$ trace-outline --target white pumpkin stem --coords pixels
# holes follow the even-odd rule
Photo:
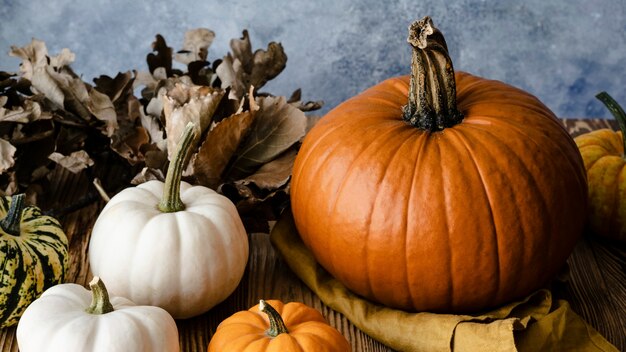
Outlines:
[[[259,309],[268,316],[270,326],[266,333],[267,336],[274,338],[283,333],[288,333],[286,326],[282,318],[278,312],[268,303],[261,298],[259,305]]]
[[[92,294],[92,301],[90,306],[85,311],[89,313],[98,315],[101,314],[105,314],[114,311],[114,309],[110,301],[109,297],[108,292],[102,280],[96,275],[89,284]]]
[[[411,68],[411,73],[408,104],[403,107],[403,119],[418,128],[432,132],[456,125],[462,121],[463,115],[456,107],[456,86],[452,62],[448,54],[447,44],[442,34],[433,24],[431,18],[427,16],[420,20],[412,23],[409,28],[408,42],[413,48]]]
[[[617,122],[622,134],[623,150],[622,157],[626,159],[626,114],[622,108],[608,93],[604,91],[596,95],[596,98],[600,100],[611,113],[614,117]]]
[[[196,138],[195,125],[190,121],[186,126],[184,130],[175,153],[169,164],[165,181],[163,195],[158,207],[163,212],[177,212],[185,209],[185,206],[180,197],[180,186],[183,172],[185,168],[187,160],[191,154],[191,147]]]
[[[20,227],[22,215],[23,211],[25,207],[24,199],[26,194],[22,193],[21,194],[13,195],[11,198],[10,205],[6,215],[0,222],[0,228],[6,233],[15,236],[20,236]]]

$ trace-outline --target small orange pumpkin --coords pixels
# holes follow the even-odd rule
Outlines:
[[[348,342],[340,332],[329,325],[320,312],[302,303],[294,302],[285,304],[277,300],[265,301],[261,300],[259,304],[246,311],[240,311],[220,323],[208,346],[208,352],[232,352],[253,351],[257,352],[272,351],[289,352],[293,351],[306,352],[349,352],[351,348]]]
[[[307,135],[295,161],[291,186],[291,205],[298,232],[319,263],[336,278],[354,292],[386,306],[409,310],[458,313],[479,311],[524,297],[546,284],[559,272],[582,234],[587,215],[587,186],[584,165],[575,143],[555,115],[536,98],[528,93],[500,82],[454,72],[443,36],[428,17],[410,26],[409,42],[413,48],[411,76],[389,79],[344,102],[323,117]]]
[[[616,132],[609,129],[602,129],[583,134],[574,139],[581,153],[587,173],[590,205],[589,221],[592,232],[600,236],[621,241],[626,243],[626,157],[624,152],[626,143],[626,114],[616,101],[605,92],[596,95],[611,112],[617,121],[621,131]]]

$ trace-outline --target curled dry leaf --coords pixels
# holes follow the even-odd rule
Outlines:
[[[180,138],[184,129],[188,122],[194,122],[197,129],[197,136],[201,136],[202,134],[210,124],[214,113],[218,106],[220,101],[224,94],[223,90],[204,86],[200,86],[177,83],[174,88],[170,90],[162,97],[163,101],[163,110],[165,117],[168,153],[170,157],[176,149],[177,142]]]
[[[65,156],[57,152],[52,153],[49,158],[58,164],[67,169],[73,173],[77,173],[84,169],[93,165],[94,161],[90,157],[87,152],[83,150],[79,150],[71,153],[70,155]]]
[[[10,110],[3,107],[6,102],[6,96],[0,97],[0,121],[26,123],[42,119],[48,119],[52,117],[52,115],[42,111],[41,105],[33,99],[26,99],[22,106],[17,106]],[[3,102],[2,98],[5,98]]]
[[[164,38],[158,33],[155,40],[152,44],[153,51],[157,53],[149,53],[146,60],[149,67],[150,72],[153,73],[158,68],[164,68],[168,77],[172,74],[172,48],[168,47]]]
[[[8,141],[0,138],[0,174],[5,172],[15,164],[14,156],[17,149]]]
[[[145,166],[130,182],[131,184],[136,185],[149,181],[153,180],[164,181],[165,177],[162,171],[158,169],[149,168]]]
[[[211,45],[215,37],[215,33],[209,29],[203,28],[199,28],[197,29],[186,31],[182,50],[178,51],[175,56],[175,60],[187,65],[195,61],[205,61],[207,58],[209,45]]]
[[[257,98],[260,109],[256,114],[254,124],[247,138],[239,147],[228,173],[229,179],[236,179],[244,177],[253,173],[262,165],[274,159],[296,143],[304,136],[307,123],[307,119],[303,112],[286,103],[285,97],[266,97],[264,98]]]
[[[247,92],[250,86],[254,86],[258,90],[270,80],[277,76],[286,66],[287,57],[280,43],[271,42],[266,50],[257,49],[253,54],[249,37],[247,30],[243,30],[243,38],[237,39],[233,39],[230,44],[232,51],[224,57],[222,63],[217,67],[216,72],[222,83],[222,89],[230,88],[229,99],[238,100],[242,98]]]
[[[233,115],[217,123],[214,128],[209,131],[196,156],[193,161],[193,172],[197,182],[208,187],[215,189],[224,182],[222,176],[234,154],[243,139],[247,136],[254,119],[254,113],[250,111],[245,111]]]
[[[117,117],[115,108],[109,96],[99,92],[95,89],[90,89],[89,94],[89,99],[87,105],[88,110],[98,119],[102,121],[107,125],[103,132],[109,137],[113,135],[118,127]]]
[[[243,179],[236,181],[235,184],[247,186],[248,185],[253,184],[262,189],[277,189],[285,185],[289,181],[296,155],[297,154],[295,149],[290,149],[274,160],[262,165],[255,173]]]
[[[138,100],[132,95],[117,110],[120,126],[111,137],[111,143],[110,147],[120,155],[126,159],[132,166],[144,160],[141,150],[142,146],[150,142],[150,137],[147,131],[141,124],[141,112],[142,107]]]

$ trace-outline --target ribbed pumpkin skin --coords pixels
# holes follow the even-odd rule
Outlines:
[[[590,204],[589,219],[592,231],[601,236],[626,242],[626,200],[626,164],[626,160],[622,157],[624,153],[623,141],[621,132],[615,132],[608,129],[602,129],[577,136],[575,141],[579,148],[587,171]]]
[[[435,133],[423,132],[402,121],[402,106],[407,103],[409,77],[391,78],[345,102],[326,115],[307,135],[294,165],[291,195],[292,209],[298,231],[321,265],[354,292],[388,306],[409,310],[443,312],[471,312],[495,306],[526,295],[545,284],[560,270],[581,235],[586,216],[587,204],[585,172],[580,155],[572,139],[550,110],[528,93],[504,84],[456,72],[457,106],[465,117],[462,123]]]
[[[269,322],[267,316],[259,310],[259,305],[255,306],[246,311],[241,311],[224,320],[219,326],[212,338],[208,347],[208,352],[340,352],[349,352],[351,348],[347,341],[340,332],[329,325],[319,311],[298,302],[291,302],[286,304],[277,300],[271,300],[267,302],[281,315],[289,332],[281,334],[272,339],[264,333],[269,329]]]
[[[23,212],[19,237],[7,234],[0,228],[0,267],[2,271],[0,279],[0,328],[15,325],[28,305],[41,295],[48,288],[62,282],[68,266],[68,241],[59,222],[50,216],[43,216],[39,208],[26,206]],[[11,197],[0,197],[0,218],[4,218],[9,208]]]

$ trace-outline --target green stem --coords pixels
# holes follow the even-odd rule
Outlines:
[[[90,306],[85,311],[89,313],[98,315],[101,314],[105,314],[114,311],[114,309],[110,301],[107,289],[101,279],[96,275],[89,284],[92,294],[92,301]]]
[[[180,197],[180,185],[183,172],[188,159],[191,154],[191,146],[194,142],[196,137],[195,127],[193,123],[189,121],[184,130],[175,153],[168,167],[164,187],[163,195],[158,207],[161,212],[177,212],[185,209],[185,206]]]
[[[274,338],[283,333],[288,333],[286,326],[282,318],[278,312],[269,304],[265,301],[261,299],[259,305],[259,309],[268,316],[270,326],[266,333],[268,337]]]
[[[7,214],[0,222],[0,228],[6,233],[15,236],[20,236],[20,227],[22,214],[25,207],[24,198],[25,200],[25,194],[21,194],[13,195],[11,198],[11,202]]]
[[[423,19],[413,22],[409,28],[409,34],[407,41],[413,48],[408,103],[403,109],[403,119],[415,127],[429,132],[440,131],[445,128],[454,126],[462,121],[464,115],[457,109],[456,98],[456,86],[452,62],[448,54],[447,45],[441,32],[434,26],[430,17],[424,17]]]
[[[626,114],[622,108],[608,93],[604,91],[596,95],[596,98],[600,100],[612,114],[616,120],[618,124],[622,134],[623,144],[623,148],[624,146],[622,157],[626,159]]]

